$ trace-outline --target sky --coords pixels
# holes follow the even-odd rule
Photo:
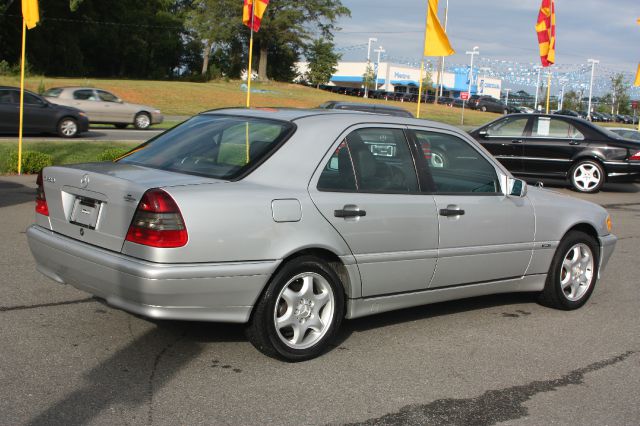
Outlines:
[[[640,16],[640,0],[556,0],[556,67],[560,70],[582,70],[577,79],[588,79],[590,69],[586,64],[589,57],[600,61],[595,70],[596,77],[606,81],[612,73],[623,72],[630,79],[634,77],[640,58],[640,26],[635,22]],[[535,25],[542,0],[449,0],[447,33],[456,54],[446,59],[450,64],[469,64],[469,56],[464,53],[477,45],[481,54],[473,60],[484,66],[492,67],[502,61],[512,61],[533,66],[540,63]],[[386,51],[386,59],[395,63],[408,63],[420,60],[423,43],[425,17],[427,0],[341,0],[351,11],[351,17],[341,19],[337,25],[342,29],[335,33],[335,44],[345,61],[366,61],[366,44],[370,36],[379,40],[373,44],[371,54],[374,59],[373,47],[383,46]],[[447,0],[439,0],[440,21],[444,26],[444,11]]]

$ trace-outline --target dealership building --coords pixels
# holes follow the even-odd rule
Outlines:
[[[420,79],[420,72],[419,68],[385,62],[380,62],[377,72],[377,85],[378,89],[390,92],[411,93],[417,93]],[[335,73],[331,78],[329,85],[348,87],[363,87],[363,77],[367,68],[367,62],[339,62]],[[443,90],[443,96],[458,98],[461,93],[469,90],[469,67],[460,67],[449,71],[445,71],[442,76]],[[471,94],[487,95],[500,99],[502,79],[485,76],[482,70],[474,69],[473,83],[471,87]],[[305,74],[309,64],[305,62],[299,62],[297,66],[299,74]],[[438,82],[438,71],[432,71],[432,81],[434,85]],[[372,62],[372,68],[376,64]]]

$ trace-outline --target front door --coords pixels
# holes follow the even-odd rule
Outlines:
[[[363,297],[423,290],[427,289],[432,277],[436,261],[438,240],[438,220],[433,195],[421,193],[411,152],[403,128],[384,125],[386,127],[361,127],[342,136],[312,180],[309,189],[312,199],[321,213],[344,238],[357,262],[361,277]]]
[[[417,162],[420,171],[431,183],[439,221],[438,259],[435,272],[430,288],[438,288],[516,278],[524,275],[532,255],[535,227],[534,212],[531,202],[526,198],[505,196],[495,165],[468,141],[455,134],[437,130],[423,130],[415,129],[411,133],[419,145],[446,152],[447,156],[441,167],[433,167],[433,163],[419,158]]]
[[[573,159],[577,152],[583,149],[586,142],[584,136],[569,122],[565,120],[560,116],[535,116],[530,136],[526,138],[523,146],[524,168],[524,173],[529,175],[565,178],[573,163]]]

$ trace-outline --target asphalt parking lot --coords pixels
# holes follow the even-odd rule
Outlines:
[[[500,295],[421,307],[346,322],[337,345],[320,359],[289,365],[263,356],[245,339],[241,325],[149,321],[109,307],[75,288],[56,284],[36,271],[23,231],[33,221],[35,177],[0,177],[0,280],[2,287],[0,317],[0,424],[105,424],[160,425],[191,424],[370,424],[457,425],[526,424],[635,425],[640,423],[640,279],[638,273],[640,245],[640,184],[614,185],[595,195],[579,195],[609,208],[619,241],[614,254],[587,306],[572,312],[555,311],[536,304],[530,295]],[[576,193],[560,187],[552,188],[576,197]]]

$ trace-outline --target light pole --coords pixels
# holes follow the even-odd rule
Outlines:
[[[471,91],[471,87],[473,80],[473,66],[474,56],[479,54],[479,47],[475,45],[471,51],[466,51],[466,55],[470,55],[470,70],[468,90],[467,95],[467,99],[469,99],[471,95],[470,96]],[[463,100],[462,110],[461,117],[461,124],[464,124],[464,112],[466,100]]]
[[[591,120],[591,113],[592,91],[593,81],[594,77],[595,65],[599,63],[599,60],[592,59],[588,59],[587,62],[591,63],[592,67],[590,80],[588,105],[587,118],[589,120]]]
[[[381,45],[379,49],[373,50],[378,54],[377,57],[376,71],[375,80],[375,90],[378,90],[378,76],[380,64],[380,59],[381,53],[387,52],[385,51]]]
[[[562,83],[560,95],[560,98],[558,108],[558,110],[562,110],[563,109],[564,93],[565,88],[565,84],[563,81]]]
[[[505,106],[508,106],[509,94],[509,92],[512,90],[508,88],[506,89],[505,90],[506,94],[505,101]]]
[[[540,75],[541,67],[539,66],[534,67],[537,68],[537,78],[536,91],[534,105],[534,110],[537,111],[538,109],[538,96],[540,81]]]
[[[374,42],[378,42],[377,38],[370,38],[368,39],[367,58],[367,64],[365,72],[366,73],[368,78],[368,72],[370,68],[370,57],[371,43]],[[368,84],[369,83],[365,82],[365,89],[364,98],[368,98]]]
[[[438,85],[439,83],[439,96],[442,97],[443,95],[443,78],[445,62],[445,57],[443,56],[442,55],[441,60],[439,78]],[[446,34],[447,27],[448,17],[448,8],[449,0],[446,0],[445,11],[444,30]],[[437,104],[437,100],[436,98],[436,102]]]

